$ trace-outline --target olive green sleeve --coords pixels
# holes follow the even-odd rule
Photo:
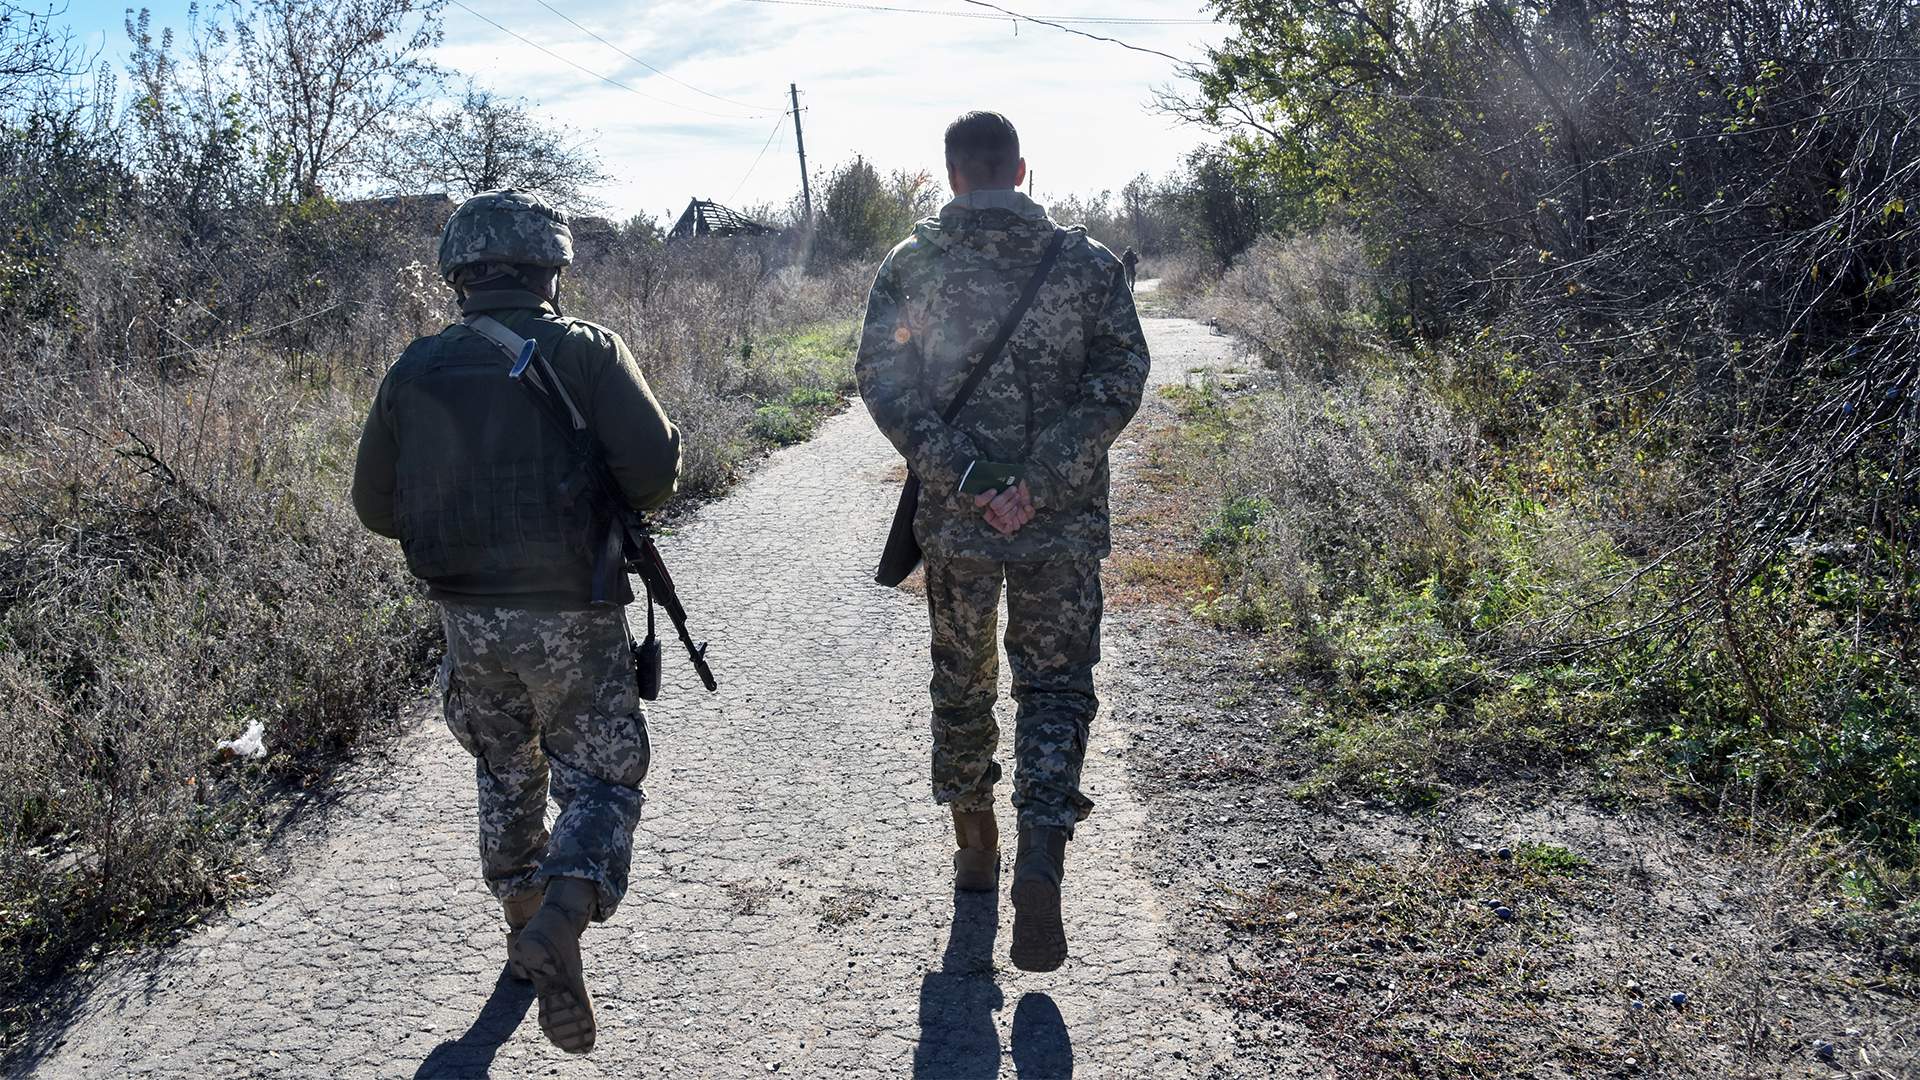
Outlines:
[[[653,509],[665,503],[676,491],[682,463],[681,433],[670,421],[623,340],[608,332],[603,341],[580,341],[599,354],[585,383],[593,387],[583,408],[589,425],[604,450],[606,461],[631,506],[637,510]],[[570,344],[580,338],[569,335]]]
[[[365,527],[378,535],[399,539],[395,500],[398,446],[386,416],[387,386],[384,381],[369,411],[360,439],[351,490],[351,502],[358,517]]]

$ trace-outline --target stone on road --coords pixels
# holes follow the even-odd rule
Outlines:
[[[1007,850],[999,896],[950,892],[950,823],[928,796],[927,631],[922,599],[869,579],[897,493],[898,458],[857,404],[808,443],[776,454],[738,489],[663,544],[722,684],[718,696],[701,691],[681,653],[667,651],[667,686],[650,717],[655,759],[646,814],[636,836],[632,889],[620,913],[584,938],[602,1033],[590,1058],[568,1058],[541,1038],[526,985],[496,981],[504,953],[497,908],[476,873],[472,764],[435,717],[423,721],[288,850],[290,870],[271,893],[246,901],[172,948],[111,967],[93,986],[33,1073],[53,1077],[207,1077],[514,1076],[931,1078],[1196,1077],[1230,1073],[1232,1026],[1198,963],[1173,946],[1154,888],[1143,872],[1144,809],[1129,787],[1122,750],[1131,741],[1108,701],[1093,732],[1085,785],[1099,807],[1069,850],[1066,907],[1072,957],[1060,972],[1030,976],[1008,963]],[[1185,320],[1147,320],[1159,384],[1218,358],[1227,343]],[[1105,668],[1141,648],[1110,618]],[[1014,830],[1003,784],[999,812],[1008,848]]]

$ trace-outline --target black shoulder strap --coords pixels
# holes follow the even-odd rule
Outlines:
[[[944,413],[943,420],[950,425],[968,401],[1011,338],[1035,299],[1040,288],[1059,255],[1067,235],[1067,230],[1056,228],[1038,266],[1015,305],[1002,324],[996,337],[983,354]]]

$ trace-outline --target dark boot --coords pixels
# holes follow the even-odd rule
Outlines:
[[[597,888],[590,880],[561,877],[549,880],[540,909],[521,932],[510,953],[510,960],[524,968],[536,987],[539,1025],[552,1043],[567,1053],[584,1054],[593,1048],[596,1032],[592,1003],[585,984],[579,940],[596,908]]]
[[[954,854],[954,888],[965,891],[988,892],[997,888],[998,848],[997,822],[993,810],[969,812],[956,809],[952,813],[958,850]]]
[[[508,927],[507,940],[508,957],[507,974],[509,978],[520,981],[527,981],[530,977],[522,966],[512,959],[512,953],[521,931],[532,919],[542,905],[544,898],[543,894],[535,892],[509,898],[503,902],[503,914]]]
[[[1064,853],[1069,834],[1068,829],[1022,825],[1019,830],[1011,898],[1015,914],[1010,952],[1013,963],[1022,970],[1041,972],[1056,970],[1065,962],[1067,947],[1061,915],[1061,885],[1064,875]]]

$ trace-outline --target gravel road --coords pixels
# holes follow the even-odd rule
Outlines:
[[[602,1021],[598,1050],[581,1060],[549,1048],[533,1021],[530,990],[496,979],[503,950],[496,909],[476,876],[471,765],[435,716],[423,719],[382,762],[360,768],[339,800],[308,816],[281,852],[289,869],[276,885],[165,950],[117,962],[94,980],[64,1028],[20,1066],[49,1077],[266,1077],[480,1076],[1033,1078],[1231,1075],[1233,1024],[1216,1003],[1204,960],[1182,955],[1147,866],[1145,815],[1120,755],[1134,740],[1128,709],[1103,709],[1087,765],[1087,787],[1099,808],[1070,850],[1067,907],[1074,958],[1055,974],[1021,974],[1005,959],[1011,906],[949,892],[949,825],[927,794],[925,611],[917,594],[877,588],[868,578],[895,497],[898,460],[857,402],[809,443],[776,454],[729,497],[704,509],[664,546],[723,685],[719,696],[704,695],[681,657],[667,653],[667,687],[650,720],[655,754],[646,816],[636,837],[632,890],[620,913],[587,937],[589,973]],[[1156,384],[1226,359],[1227,342],[1188,320],[1152,319]],[[1147,643],[1123,616],[1109,623],[1106,671],[1143,654]],[[1003,798],[1002,835],[1014,827]]]

